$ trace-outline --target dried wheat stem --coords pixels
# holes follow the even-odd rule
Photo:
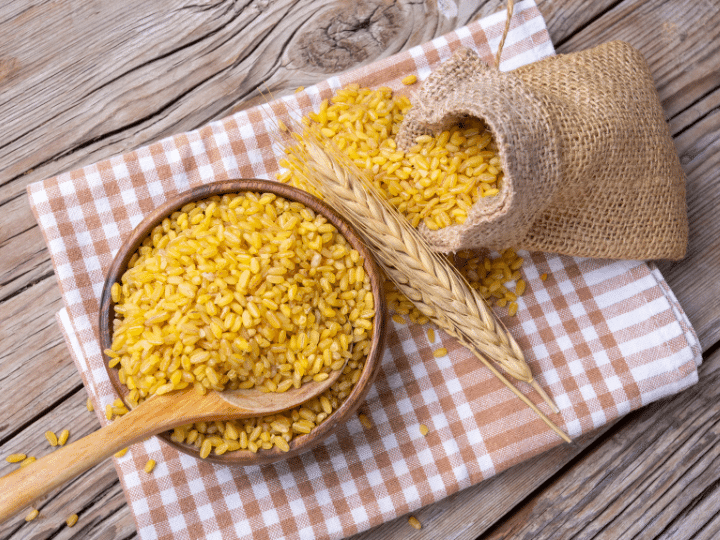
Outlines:
[[[537,382],[535,379],[530,382],[531,387],[536,390],[543,400],[550,406],[551,410],[555,413],[559,413],[560,411],[558,407]]]
[[[531,384],[535,381],[520,349],[510,334],[496,322],[494,316],[482,298],[450,263],[433,252],[422,237],[368,184],[361,173],[337,151],[325,147],[312,132],[306,132],[302,138],[304,155],[299,155],[299,162],[304,163],[306,179],[353,222],[374,250],[387,274],[420,311],[474,352],[503,382],[565,440],[570,439],[487,361],[486,356],[499,364],[513,377]],[[555,411],[554,404],[543,391],[544,397]]]
[[[535,412],[540,418],[547,425],[559,436],[566,442],[572,442],[569,436],[565,433],[554,423],[531,401],[524,395],[486,359],[469,345],[461,340],[462,344],[472,351],[477,357],[492,373],[496,377],[504,384],[519,398]],[[535,383],[537,389],[541,388]],[[544,394],[543,390],[540,395]],[[559,410],[553,412],[559,412]]]

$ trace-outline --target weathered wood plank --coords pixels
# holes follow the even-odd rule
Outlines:
[[[705,97],[689,106],[681,112],[669,119],[669,125],[672,136],[676,137],[691,126],[705,117],[720,107],[720,88],[717,88]]]
[[[156,4],[135,0],[121,3],[103,0],[94,3],[48,4],[34,6],[13,17],[17,2],[0,9],[0,35],[13,35],[13,40],[0,40],[0,91],[0,114],[5,128],[0,135],[0,185],[12,181],[11,195],[17,194],[28,182],[110,156],[175,133],[190,130],[229,113],[238,103],[253,103],[252,97],[264,101],[263,93],[280,94],[431,39],[467,22],[478,2],[467,2],[462,10],[440,10],[435,2],[420,3],[404,1],[389,3],[378,0],[361,3],[281,0],[276,2],[252,1],[246,3],[173,1]]]
[[[37,415],[41,414],[78,386],[81,382],[56,323],[54,315],[63,305],[53,276],[49,277],[1,304],[2,312],[0,319],[0,341],[3,345],[0,355],[0,410],[4,412],[0,418],[0,441]]]
[[[0,203],[0,230],[2,234],[0,238],[0,251],[3,255],[0,259],[0,302],[16,294],[28,285],[52,274],[53,270],[48,251],[37,224],[28,205],[27,199],[24,194],[19,194],[4,203]]]
[[[690,229],[688,253],[685,259],[677,263],[663,262],[659,266],[697,331],[704,349],[709,347],[720,339],[720,285],[720,221],[717,209],[720,205],[720,192],[718,188],[720,177],[720,108],[715,107],[712,111],[677,137],[675,141],[687,178],[687,195]],[[697,103],[697,108],[701,110],[707,106],[705,102],[717,99],[719,90]]]
[[[102,539],[126,538],[134,533],[135,525],[129,510],[112,462],[108,460],[85,473],[39,501],[33,507],[40,509],[40,516],[30,523],[24,522],[25,511],[13,518],[0,529],[0,540],[19,540],[28,538],[85,539],[91,540]],[[53,449],[44,437],[45,431],[51,430],[58,434],[64,429],[70,429],[70,443],[99,428],[99,423],[95,414],[87,411],[85,404],[87,396],[83,388],[69,394],[61,403],[44,415],[30,423],[0,446],[0,475],[7,474],[19,466],[4,462],[4,457],[11,453],[22,453],[39,458],[50,453]],[[65,519],[74,512],[80,516],[78,522],[72,529],[66,526]]]
[[[589,48],[611,40],[624,40],[642,52],[648,62],[667,116],[672,118],[720,86],[718,71],[720,67],[720,6],[713,2],[696,2],[689,4],[680,0],[653,0],[649,1],[623,1],[596,20],[581,32],[566,41],[558,48],[558,52],[569,52]]]

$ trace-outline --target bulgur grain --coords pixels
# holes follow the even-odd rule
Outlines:
[[[435,330],[432,328],[428,328],[427,333],[428,340],[430,343],[434,343],[435,339]]]
[[[58,446],[58,439],[54,432],[53,432],[49,430],[45,432],[45,436],[51,446],[55,447]]]
[[[31,521],[38,517],[39,513],[39,509],[33,509],[30,513],[26,515],[25,520],[27,522]]]
[[[421,435],[425,436],[428,434],[429,430],[428,426],[427,426],[424,424],[420,424],[419,429]]]
[[[408,523],[414,528],[418,530],[419,530],[423,527],[422,526],[421,522],[414,516],[410,516],[408,519]]]
[[[152,472],[156,464],[156,461],[152,459],[149,459],[144,468],[144,471],[148,474]]]
[[[436,358],[440,358],[446,356],[448,353],[447,348],[442,347],[438,349],[433,352],[433,356]]]
[[[19,454],[14,454],[8,455],[5,460],[9,463],[17,463],[21,462],[26,459],[27,456],[24,454],[17,453]]]
[[[77,522],[79,518],[77,514],[71,514],[66,520],[66,525],[69,527],[73,527]]]
[[[212,441],[209,439],[205,439],[201,446],[200,453],[200,457],[204,459],[208,457],[212,449]]]
[[[58,441],[58,445],[61,446],[65,445],[69,437],[69,430],[65,429],[60,434],[57,440]]]
[[[515,292],[517,296],[521,296],[524,294],[526,287],[526,283],[524,280],[520,279],[517,283]]]
[[[361,413],[357,415],[359,419],[364,428],[368,429],[372,429],[373,425],[369,418],[364,414]]]

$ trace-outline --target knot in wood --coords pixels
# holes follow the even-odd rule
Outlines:
[[[366,2],[343,2],[342,6],[320,13],[319,20],[308,26],[309,30],[298,37],[296,47],[291,48],[291,54],[298,63],[315,68],[325,73],[333,73],[345,70],[371,58],[376,60],[388,49],[388,45],[402,27],[402,18],[400,10],[396,4],[377,0]]]

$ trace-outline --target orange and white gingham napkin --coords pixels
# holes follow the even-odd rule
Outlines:
[[[455,341],[440,331],[432,344],[423,326],[392,324],[379,376],[361,409],[374,423],[367,430],[354,418],[312,452],[271,465],[240,468],[213,465],[178,452],[153,437],[115,461],[141,539],[202,539],[339,538],[356,533],[452,494],[561,443],[560,439]],[[292,95],[132,152],[28,186],[29,199],[49,248],[66,307],[57,317],[97,411],[116,398],[103,365],[98,339],[98,301],[107,268],[123,240],[145,215],[174,194],[206,182],[243,177],[273,178],[278,169],[279,150],[273,146],[274,116],[296,109],[304,114],[348,82],[401,89],[401,78],[414,72],[422,79],[461,46],[472,48],[491,62],[505,23],[505,13],[498,13],[426,44]],[[648,403],[695,384],[701,352],[696,335],[658,269],[642,262],[580,259],[547,254],[523,254],[527,292],[519,301],[518,316],[504,321],[523,349],[536,377],[562,410],[552,418],[572,436],[579,436]],[[518,2],[504,50],[503,69],[511,69],[555,53],[541,15],[532,1]],[[158,462],[151,475],[142,470],[150,457]],[[432,351],[445,346],[449,355],[435,359]],[[521,383],[520,388],[541,404],[540,398]],[[427,436],[420,435],[420,423],[431,428]]]

